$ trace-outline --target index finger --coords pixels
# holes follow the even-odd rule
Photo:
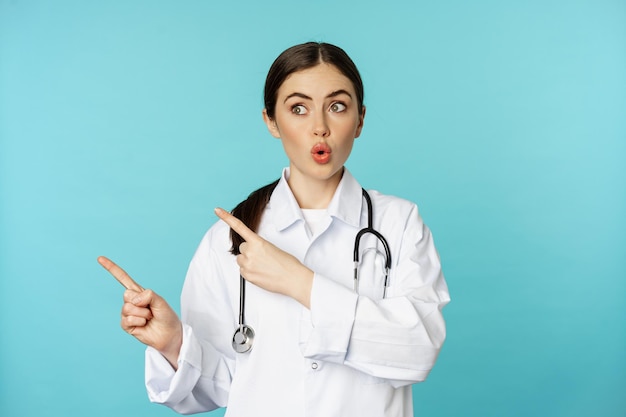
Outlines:
[[[127,289],[131,289],[139,292],[145,289],[138,284],[120,267],[112,261],[104,256],[100,256],[97,260],[109,273],[115,277],[118,282]]]
[[[221,220],[222,220],[226,223],[246,241],[251,241],[260,237],[257,234],[246,226],[241,220],[234,216],[230,213],[220,208],[216,208],[215,212]]]

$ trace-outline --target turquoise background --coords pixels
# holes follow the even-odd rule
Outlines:
[[[435,237],[453,299],[445,311],[450,336],[428,381],[414,387],[416,416],[625,416],[626,403],[626,2],[605,0],[545,1],[286,2],[134,1],[0,1],[0,416],[170,416],[176,413],[148,402],[143,384],[143,346],[118,328],[122,289],[96,262],[97,255],[106,254],[126,268],[141,284],[162,294],[176,309],[186,267],[203,233],[215,221],[214,206],[232,207],[253,189],[276,178],[287,162],[279,142],[267,133],[261,117],[263,80],[271,62],[286,47],[311,39],[340,44],[358,64],[365,82],[367,115],[363,132],[347,165],[364,186],[417,201]]]

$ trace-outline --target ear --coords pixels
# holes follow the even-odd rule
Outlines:
[[[355,135],[355,139],[359,137],[361,133],[364,123],[364,119],[366,111],[366,107],[364,106],[363,105],[361,114],[359,116],[359,120]]]
[[[275,120],[269,117],[265,108],[262,112],[264,121],[269,131],[272,136],[279,139],[281,138],[279,130]]]

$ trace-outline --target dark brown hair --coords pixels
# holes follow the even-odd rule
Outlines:
[[[291,47],[280,54],[271,66],[266,79],[264,93],[264,102],[267,115],[270,119],[274,119],[278,90],[285,80],[293,73],[314,67],[321,63],[333,65],[345,76],[351,81],[355,90],[359,114],[363,112],[364,89],[361,77],[356,66],[344,50],[334,45],[320,42],[309,42]],[[273,192],[279,181],[277,180],[272,183],[252,192],[247,199],[238,204],[231,213],[238,218],[250,229],[257,232],[265,208]],[[239,245],[245,241],[240,235],[231,229],[230,234],[232,243],[231,252],[235,255],[239,255]]]
[[[355,90],[358,105],[359,115],[363,109],[364,90],[362,80],[356,66],[344,50],[334,45],[326,43],[309,42],[289,48],[279,55],[270,68],[266,79],[264,93],[264,102],[267,115],[273,120],[278,91],[280,87],[289,75],[295,72],[311,68],[321,63],[333,65],[345,76],[351,81]]]

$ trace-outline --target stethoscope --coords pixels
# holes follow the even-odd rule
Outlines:
[[[359,247],[362,236],[369,233],[375,236],[377,240],[381,242],[383,246],[385,254],[385,265],[383,291],[383,300],[386,296],[386,292],[388,285],[388,281],[389,271],[391,267],[391,255],[388,243],[384,236],[373,228],[373,211],[370,195],[362,188],[363,196],[366,202],[367,208],[368,221],[367,226],[359,231],[355,238],[353,257],[354,265],[354,291],[358,292]],[[245,290],[246,282],[242,275],[240,275],[240,289],[239,316],[238,325],[233,335],[232,342],[233,349],[238,353],[247,353],[252,347],[255,336],[254,330],[249,326],[245,324],[245,318],[244,314],[245,306]]]

